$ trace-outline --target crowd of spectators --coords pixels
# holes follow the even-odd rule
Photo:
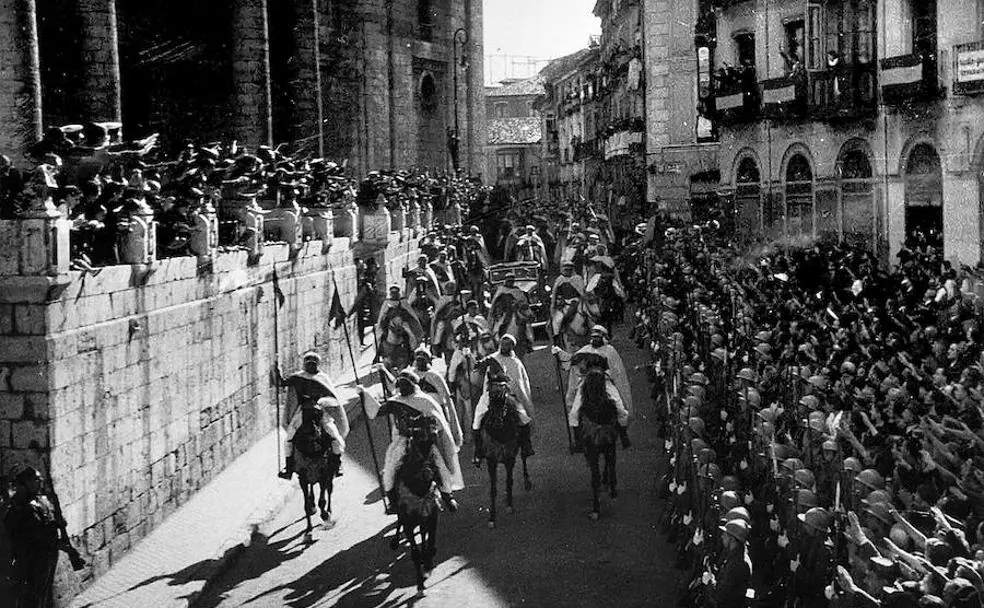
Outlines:
[[[380,193],[397,204],[428,200],[436,211],[459,202],[466,207],[485,192],[478,179],[456,174],[433,175],[424,171],[376,171],[359,181],[346,165],[320,158],[294,157],[275,147],[261,146],[254,151],[236,143],[188,144],[174,155],[165,155],[158,145],[156,136],[133,142],[122,142],[119,123],[103,123],[49,129],[29,153],[38,166],[53,176],[58,185],[52,191],[54,205],[63,218],[71,221],[72,264],[82,268],[121,263],[122,238],[129,232],[133,216],[152,217],[157,223],[157,257],[189,255],[196,215],[218,213],[221,245],[238,247],[235,216],[224,209],[224,200],[254,200],[265,210],[286,206],[304,211],[311,208],[354,209],[355,205],[374,206]],[[30,174],[21,174],[5,156],[0,156],[0,218],[11,219],[30,204],[24,192]]]
[[[664,417],[668,467],[661,487],[667,503],[662,529],[678,551],[678,567],[689,571],[680,595],[684,604],[699,606],[982,606],[984,579],[984,383],[981,284],[969,267],[955,268],[933,247],[901,251],[893,268],[885,269],[868,251],[843,245],[776,246],[741,255],[721,235],[699,230],[670,230],[630,274],[640,306],[634,334],[640,346],[652,352],[653,393]]]

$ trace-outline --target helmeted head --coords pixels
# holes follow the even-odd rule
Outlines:
[[[591,345],[597,348],[604,346],[609,335],[607,329],[601,325],[596,325],[591,328],[590,337]]]
[[[404,396],[408,396],[414,393],[418,387],[420,379],[417,374],[408,370],[404,370],[397,378],[395,384],[399,393]]]
[[[401,299],[401,291],[400,287],[396,286],[391,286],[389,289],[389,299],[393,300],[397,300]]]
[[[417,263],[419,268],[425,268],[427,265],[429,261],[427,255],[420,255],[417,259]]]
[[[561,273],[566,277],[572,276],[574,269],[574,265],[572,261],[568,260],[564,260],[561,264]]]
[[[321,357],[316,351],[309,351],[304,354],[302,359],[303,363],[303,369],[307,372],[313,374],[318,373],[319,368],[321,361]]]
[[[414,367],[420,371],[426,371],[431,367],[432,357],[429,351],[424,347],[422,346],[414,351]]]
[[[488,380],[488,388],[490,395],[497,396],[504,395],[508,390],[509,378],[505,373],[497,372],[490,376]]]
[[[500,339],[499,349],[502,354],[508,355],[512,353],[517,343],[516,338],[511,334],[508,333],[503,335]]]

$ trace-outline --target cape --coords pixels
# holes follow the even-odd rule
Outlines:
[[[607,373],[615,384],[626,410],[631,414],[633,409],[631,388],[623,361],[617,351],[611,345],[607,344],[599,348],[588,344],[580,349],[574,354],[596,354],[603,357],[607,360],[609,368]],[[572,366],[568,386],[567,403],[572,403],[577,390],[582,380],[579,366]]]
[[[409,396],[396,395],[391,397],[389,401],[402,404],[437,420],[442,430],[437,439],[436,446],[452,476],[451,485],[453,490],[460,490],[464,488],[464,484],[458,457],[458,446],[455,445],[451,427],[448,420],[445,416],[443,410],[433,398],[421,391],[417,391]]]

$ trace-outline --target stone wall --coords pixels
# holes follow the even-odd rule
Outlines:
[[[250,266],[245,252],[218,253],[209,268],[192,256],[159,260],[152,266],[113,266],[91,273],[71,272],[53,277],[0,276],[0,468],[4,473],[27,462],[51,471],[73,539],[91,564],[84,576],[99,576],[193,494],[276,425],[276,393],[269,379],[275,360],[286,374],[299,366],[300,353],[313,348],[322,354],[327,371],[334,377],[351,370],[343,330],[332,328],[328,316],[336,279],[343,306],[351,307],[356,291],[355,253],[347,238],[336,238],[330,251],[323,255],[321,242],[307,243],[293,256],[286,244],[266,245],[258,262]],[[397,276],[418,250],[410,230],[391,234],[390,243],[359,244],[358,256],[375,255],[387,277]]]

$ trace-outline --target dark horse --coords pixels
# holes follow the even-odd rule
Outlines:
[[[417,589],[423,591],[425,581],[433,569],[436,552],[436,538],[438,514],[441,510],[440,475],[432,450],[440,428],[432,418],[422,416],[411,421],[409,429],[410,439],[407,451],[397,470],[396,481],[398,528],[409,545],[416,572]]]
[[[583,444],[584,452],[590,471],[593,497],[592,510],[589,516],[594,520],[598,520],[600,509],[599,493],[603,481],[607,483],[611,499],[617,498],[616,457],[616,440],[619,436],[616,403],[606,394],[607,380],[604,371],[592,370],[585,375],[581,389],[582,393],[582,402],[579,414],[578,436]],[[599,463],[603,454],[605,458],[604,476]]]
[[[615,322],[622,320],[624,305],[615,288],[613,276],[605,272],[598,278],[598,282],[589,293],[587,297],[597,297],[599,313],[597,321],[607,329],[611,336]]]
[[[497,470],[499,462],[503,464],[506,472],[506,505],[507,513],[513,513],[513,471],[518,453],[522,458],[525,490],[533,489],[527,466],[527,459],[531,452],[523,443],[529,444],[528,433],[530,427],[521,427],[516,401],[508,392],[506,379],[493,377],[489,382],[489,408],[481,423],[481,430],[474,432],[475,450],[474,464],[480,468],[483,457],[487,463],[490,483],[489,527],[494,529],[497,515]]]
[[[340,467],[340,456],[332,452],[332,438],[322,429],[323,411],[318,407],[302,409],[302,423],[293,436],[292,443],[295,456],[295,469],[304,499],[306,523],[305,537],[310,541],[313,528],[310,517],[320,509],[320,516],[327,526],[331,524],[331,497],[334,479]],[[319,487],[318,509],[315,508],[314,489],[316,483]]]

